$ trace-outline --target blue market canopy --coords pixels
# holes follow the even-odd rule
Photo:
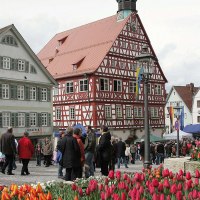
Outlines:
[[[75,125],[74,124],[73,128],[78,128],[82,130],[82,136],[86,137],[87,134],[86,131],[85,127],[81,124],[79,123]]]
[[[200,133],[200,124],[190,124],[192,125],[187,125],[183,130],[184,132],[191,133]]]

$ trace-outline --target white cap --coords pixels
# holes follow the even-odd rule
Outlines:
[[[13,128],[14,127],[9,126],[8,129],[9,130]]]
[[[141,139],[141,142],[145,141],[143,140],[145,139]]]

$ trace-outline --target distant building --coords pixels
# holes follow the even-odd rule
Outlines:
[[[150,54],[156,57],[155,53],[139,16],[136,10],[136,0],[117,1],[119,8],[116,15],[63,32],[56,34],[39,53],[38,56],[47,69],[57,81],[60,86],[54,90],[53,98],[54,112],[54,127],[64,128],[79,123],[85,126],[90,124],[97,129],[103,124],[108,125],[110,132],[125,138],[130,135],[137,134],[140,138],[144,133],[144,101],[143,82],[140,86],[140,92],[137,99],[136,90],[136,69],[137,67],[135,59],[141,52],[143,45],[147,45]],[[165,96],[165,84],[167,81],[157,60],[153,66],[154,72],[149,83],[149,103],[150,125],[154,134],[161,135],[165,126],[164,118]]]
[[[52,135],[52,95],[51,93],[52,87],[56,85],[56,82],[31,49],[14,25],[10,25],[1,29],[0,30],[0,134],[4,133],[7,129],[7,127],[12,126],[14,130],[14,135],[20,138],[25,130],[29,132],[31,138],[39,138]]]
[[[193,98],[192,114],[193,118],[192,123],[195,124],[199,124],[200,122],[200,88],[199,88]]]
[[[196,111],[192,111],[192,108],[195,109],[195,107],[193,107],[193,98],[199,88],[194,86],[193,82],[184,86],[173,86],[170,91],[167,97],[165,109],[166,119],[165,118],[166,128],[167,132],[169,133],[173,132],[176,128],[176,122],[179,118],[179,122],[180,128],[182,131],[183,129],[186,125],[194,123],[193,122],[193,113]]]

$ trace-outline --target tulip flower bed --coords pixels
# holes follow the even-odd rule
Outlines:
[[[108,177],[91,177],[88,179],[77,179],[74,183],[70,184],[66,184],[65,182],[54,182],[45,184],[45,188],[43,191],[40,185],[38,185],[34,188],[30,186],[26,185],[17,188],[17,186],[13,185],[9,188],[4,188],[1,193],[1,199],[6,200],[10,199],[43,200],[59,199],[60,200],[132,200],[200,200],[200,183],[199,185],[200,172],[196,169],[195,177],[191,177],[191,174],[187,171],[185,175],[181,169],[178,173],[173,173],[173,172],[163,168],[162,166],[157,167],[159,168],[144,170],[140,173],[122,173],[119,171],[114,172],[110,170]]]
[[[191,157],[191,159],[189,160],[196,161],[200,161],[200,141],[196,141],[195,144],[196,142],[196,148],[194,149],[190,149]]]

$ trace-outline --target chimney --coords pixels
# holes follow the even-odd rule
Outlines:
[[[187,84],[186,87],[190,87],[189,88],[193,95],[194,93],[194,83],[189,83],[191,84]]]

